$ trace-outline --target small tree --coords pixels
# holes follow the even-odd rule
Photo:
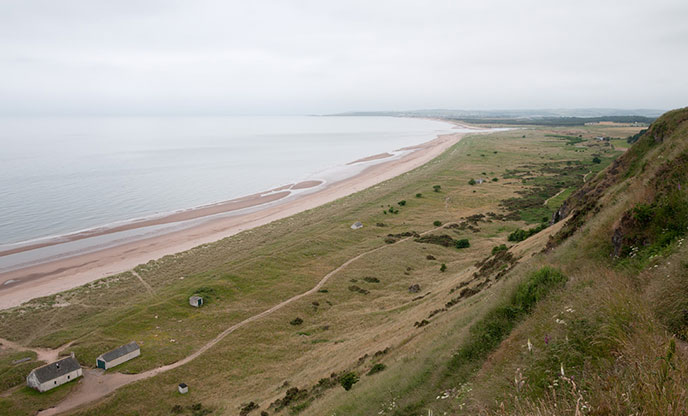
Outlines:
[[[405,206],[406,204],[406,200],[402,200],[398,202],[398,205],[401,206]]]
[[[476,184],[476,181],[474,179],[470,179],[468,182],[468,184],[472,186]]]
[[[414,196],[417,198],[421,198],[422,197],[422,193],[418,193]]]
[[[298,317],[289,322],[291,323],[290,324],[295,326],[297,325],[301,325],[303,323],[303,319],[302,319],[299,317]]]
[[[343,388],[347,391],[349,391],[353,386],[353,385],[359,381],[359,377],[354,373],[352,372],[348,372],[339,377],[339,381]]]
[[[439,185],[434,185],[433,188],[434,192],[440,192],[441,188],[441,186]]]
[[[441,272],[445,272],[447,269],[447,268],[446,264],[442,263],[440,269]]]
[[[601,163],[601,159],[599,157],[595,156],[592,160],[592,162],[596,164],[600,164]]]
[[[442,222],[438,220],[437,220],[433,222],[433,225],[437,227],[441,226],[442,224]]]

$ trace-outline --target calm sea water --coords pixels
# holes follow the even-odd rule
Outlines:
[[[332,180],[352,172],[345,163],[368,156],[431,140],[438,134],[451,132],[450,124],[430,120],[381,117],[144,117],[61,118],[0,118],[0,248],[28,241],[189,208],[239,197],[307,179]]]

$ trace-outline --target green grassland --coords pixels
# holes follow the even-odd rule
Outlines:
[[[467,137],[439,157],[417,169],[363,191],[312,210],[205,245],[138,266],[135,270],[154,290],[150,295],[132,272],[112,276],[78,288],[0,312],[0,335],[26,346],[55,348],[74,341],[63,353],[74,352],[83,365],[93,367],[96,357],[106,350],[134,340],[141,344],[142,356],[109,371],[136,373],[180,360],[207,343],[226,328],[313,287],[321,278],[351,258],[378,248],[342,269],[319,291],[237,330],[198,358],[181,367],[126,387],[83,410],[82,414],[224,414],[239,414],[241,407],[252,401],[271,414],[372,414],[388,408],[387,415],[414,406],[425,412],[431,399],[452,382],[445,370],[455,348],[470,338],[470,325],[501,304],[519,284],[549,260],[525,261],[545,247],[548,237],[561,227],[557,224],[518,244],[507,242],[508,233],[549,218],[565,198],[611,163],[621,153],[593,138],[605,132],[606,126],[579,127],[522,129]],[[29,414],[58,402],[74,387],[74,382],[45,395],[12,386],[22,380],[15,379],[0,396],[0,414]],[[411,231],[471,241],[469,247],[461,249],[390,236]],[[361,378],[349,392],[338,386],[336,374],[355,371]],[[491,256],[492,248],[507,243],[515,261]],[[198,310],[187,305],[188,295],[203,292],[206,305]],[[179,396],[175,387],[181,381],[191,386],[189,395]],[[480,267],[475,262],[494,258],[494,268]],[[366,375],[379,362],[387,367],[376,374]],[[348,228],[355,221],[363,222],[364,228],[355,231]],[[484,183],[469,185],[469,179],[486,178]],[[420,285],[418,293],[410,293],[409,286]],[[510,269],[508,280],[497,274]],[[289,323],[297,317],[303,321],[296,326]],[[474,293],[458,296],[467,287]],[[575,141],[557,136],[580,137]],[[0,360],[0,372],[8,365]]]

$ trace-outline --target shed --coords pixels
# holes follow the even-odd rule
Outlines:
[[[103,354],[96,359],[96,368],[109,369],[134,358],[140,356],[140,348],[136,342],[131,342]]]
[[[363,224],[360,222],[354,222],[356,223],[352,224],[350,228],[355,230],[363,227]]]
[[[178,385],[178,389],[179,393],[184,394],[188,393],[188,387],[185,383],[181,383]]]
[[[194,295],[189,298],[189,304],[192,306],[197,307],[201,307],[203,304],[203,299],[201,296],[197,295]]]
[[[44,392],[61,385],[76,379],[82,375],[82,368],[73,355],[68,357],[32,370],[27,377],[26,381],[28,386],[37,390],[40,392]]]

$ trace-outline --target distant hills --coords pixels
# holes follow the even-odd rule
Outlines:
[[[336,116],[389,116],[422,117],[461,118],[504,118],[508,119],[519,118],[533,119],[555,117],[575,117],[584,118],[618,116],[638,116],[651,118],[655,119],[665,112],[665,110],[653,109],[625,109],[603,108],[581,108],[577,109],[536,109],[514,110],[462,110],[440,109],[430,109],[399,111],[356,111],[333,114],[329,115]]]
[[[334,116],[378,116],[438,118],[460,120],[468,122],[498,124],[527,124],[550,125],[580,125],[593,122],[611,121],[625,123],[644,123],[649,124],[662,114],[665,110],[651,109],[625,109],[603,108],[582,108],[580,109],[537,109],[515,110],[463,110],[433,109],[402,111],[358,111],[330,114]]]

